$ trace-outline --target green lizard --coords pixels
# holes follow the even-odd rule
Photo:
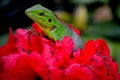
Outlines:
[[[81,48],[83,47],[83,41],[73,30],[69,28],[67,24],[64,23],[64,22],[57,18],[57,16],[50,10],[46,8],[39,4],[38,4],[34,5],[35,6],[28,8],[26,11],[25,9],[25,14],[34,21],[38,23],[40,26],[40,27],[49,38],[55,41],[57,40],[61,40],[60,41],[64,38],[62,37],[68,36],[72,38],[74,42],[75,46],[74,49]]]

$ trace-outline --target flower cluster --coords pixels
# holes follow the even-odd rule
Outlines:
[[[16,34],[13,34],[12,30],[10,28],[10,35],[8,41],[4,46],[0,47],[0,80],[118,80],[118,67],[117,63],[113,61],[111,56],[110,55],[110,51],[105,41],[106,40],[100,39],[95,40],[90,40],[86,42],[83,49],[80,49],[80,48],[73,52],[74,44],[71,38],[67,36],[66,35],[62,41],[53,41],[44,35],[44,33],[39,29],[37,24],[35,22],[33,25],[34,30],[30,29],[31,30],[22,29],[18,29],[16,30]],[[77,29],[73,29],[79,34],[80,34]]]

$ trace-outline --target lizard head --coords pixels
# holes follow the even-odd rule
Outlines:
[[[54,30],[56,28],[56,24],[58,24],[57,19],[56,21],[57,18],[56,17],[51,10],[48,9],[39,4],[35,5],[29,8],[25,11],[25,14],[34,21],[38,23],[40,26],[42,30],[43,28],[43,31],[47,32],[51,30]]]

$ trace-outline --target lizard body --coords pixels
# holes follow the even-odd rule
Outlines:
[[[81,38],[80,39],[79,35],[76,34],[72,29],[67,26],[68,25],[58,19],[52,11],[46,8],[39,4],[36,4],[38,5],[34,5],[33,7],[28,8],[25,12],[26,15],[34,21],[38,23],[40,26],[40,27],[48,37],[55,41],[57,40],[61,40],[64,38],[62,37],[68,36],[72,38],[75,45],[75,48],[73,49],[82,48],[83,46],[83,42]]]

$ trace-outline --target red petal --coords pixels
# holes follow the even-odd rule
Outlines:
[[[49,74],[47,75],[45,80],[64,80],[62,79],[63,77],[63,71],[56,67],[52,67],[48,69],[51,69],[49,70]],[[56,75],[56,73],[57,73],[57,74]]]
[[[40,28],[40,25],[35,22],[32,24],[32,27],[34,30],[42,35],[44,35],[44,31]]]
[[[71,38],[66,36],[67,37],[63,37],[65,38],[61,41],[63,42],[57,41],[56,42],[55,53],[55,57],[57,60],[57,66],[60,66],[58,67],[63,68],[68,67],[68,66],[70,63],[70,57],[72,53],[74,45],[72,39]]]
[[[35,52],[34,52],[30,54],[30,65],[37,74],[43,78],[47,75],[48,71],[48,66],[45,61],[44,56],[42,56],[39,54]]]
[[[95,41],[96,47],[99,49],[97,51],[99,55],[103,56],[107,56],[110,57],[110,50],[106,42],[104,41],[106,40],[104,40],[100,38]]]
[[[17,44],[17,46],[20,46],[27,51],[35,51],[39,53],[42,53],[44,45],[43,46],[43,42],[42,37],[35,33],[34,32],[22,29],[18,29],[16,32],[18,33],[16,35],[19,41]],[[36,44],[37,44],[37,45],[36,46]]]
[[[29,57],[24,54],[21,55],[17,54],[13,54],[5,57],[2,57],[2,61],[3,60],[5,64],[3,65],[4,69],[4,72],[1,73],[1,76],[2,80],[22,80],[20,79],[25,80],[35,80],[35,76],[34,78],[35,74],[36,73],[34,73],[26,62],[25,60]]]
[[[16,39],[15,35],[13,33],[11,27],[10,30],[10,36],[9,36],[7,44],[3,45],[5,46],[0,47],[0,54],[1,52],[0,57],[3,56],[8,55],[14,53],[19,53],[17,50],[16,46],[15,48]]]
[[[64,80],[95,80],[94,77],[94,76],[91,70],[90,71],[87,67],[83,66],[80,66],[82,65],[75,63],[77,64],[73,64],[66,69],[65,71],[65,75]]]
[[[82,64],[88,64],[91,59],[96,53],[96,51],[97,49],[93,40],[89,40],[84,46],[84,48],[81,56],[80,61]]]

